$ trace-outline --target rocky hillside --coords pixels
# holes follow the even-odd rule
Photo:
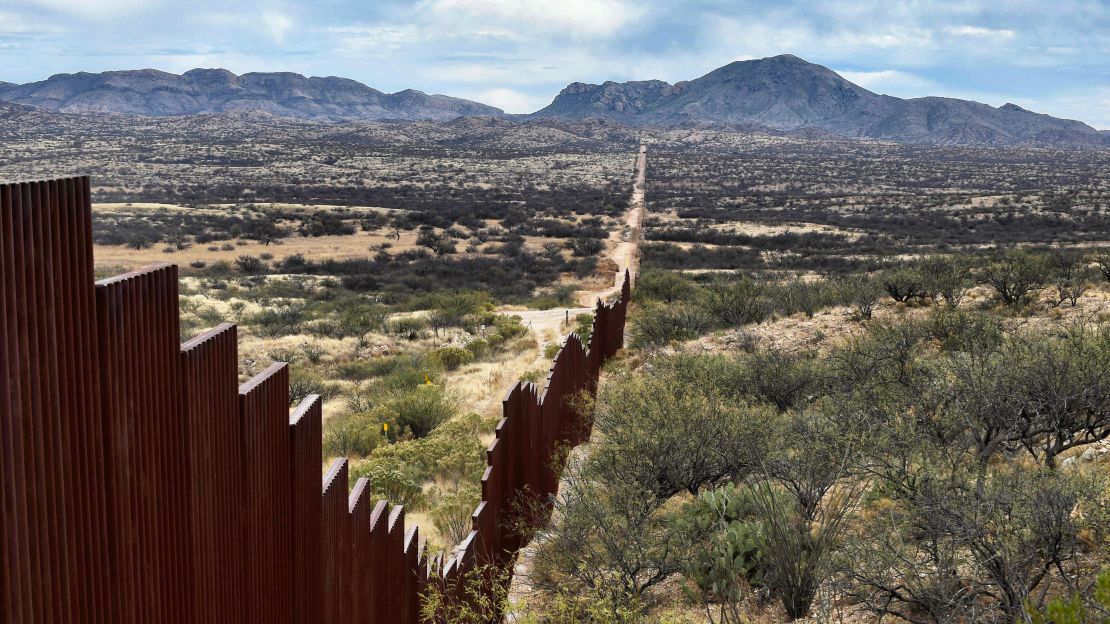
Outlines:
[[[1010,103],[998,108],[977,102],[939,97],[904,99],[877,94],[848,81],[827,68],[788,54],[763,59],[730,63],[697,79],[670,84],[662,81],[607,82],[602,85],[574,83],[565,88],[550,105],[532,115],[539,118],[577,119],[600,118],[635,125],[673,125],[691,123],[755,125],[778,130],[816,129],[854,138],[871,138],[913,143],[988,145],[1031,145],[1093,147],[1110,146],[1108,135],[1078,121],[1060,119],[1032,112]]]
[[[0,82],[0,100],[14,103],[67,112],[110,112],[157,116],[186,115],[241,110],[259,110],[282,116],[328,121],[390,119],[443,121],[470,115],[502,116],[500,109],[463,99],[408,90],[388,94],[349,79],[334,77],[307,77],[293,73],[249,73],[238,75],[223,69],[195,69],[179,75],[149,69],[145,70],[93,73],[57,74],[43,81],[19,85]]]

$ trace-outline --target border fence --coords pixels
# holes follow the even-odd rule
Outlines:
[[[406,527],[403,507],[372,499],[366,478],[349,486],[346,460],[336,460],[322,473],[320,397],[311,395],[290,413],[287,364],[277,363],[239,385],[236,326],[225,323],[180,345],[177,267],[164,263],[94,283],[90,186],[87,176],[0,185],[0,483],[3,508],[0,553],[0,615],[4,623],[104,622],[119,623],[227,622],[412,624],[419,621],[420,597],[431,582],[449,588],[470,571],[488,564],[505,568],[531,536],[515,510],[541,507],[557,490],[564,448],[581,443],[590,431],[569,398],[595,390],[601,366],[622,347],[631,283],[626,273],[619,301],[597,306],[588,346],[572,333],[557,355],[543,388],[519,381],[507,394],[482,481],[482,499],[473,515],[473,529],[462,543],[431,565],[417,527]]]

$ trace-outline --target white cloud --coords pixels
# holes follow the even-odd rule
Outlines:
[[[875,92],[902,97],[917,97],[935,94],[942,87],[933,81],[909,72],[894,70],[860,71],[845,71],[837,70],[838,74],[850,81]]]
[[[376,57],[399,53],[409,46],[415,45],[424,37],[414,25],[382,25],[380,26],[351,26],[327,28],[325,32],[335,42],[336,52],[346,55],[360,57],[365,56]]]
[[[1014,38],[1016,34],[1015,31],[1008,29],[995,29],[965,25],[957,26],[946,26],[942,29],[946,34],[957,37],[965,37],[987,39],[998,41],[1006,41]]]
[[[1110,130],[1110,87],[1099,87],[1090,89],[1079,89],[1049,94],[1035,98],[1008,98],[1012,102],[1030,110],[1063,118],[1080,120],[1100,130]]]
[[[70,14],[89,19],[101,20],[118,18],[123,13],[145,12],[163,5],[160,0],[20,0],[25,4],[36,6],[52,11]]]
[[[280,44],[284,41],[285,36],[293,27],[293,23],[291,19],[283,13],[277,12],[267,12],[262,15],[262,23],[267,33],[275,43]]]
[[[433,0],[426,5],[426,13],[446,25],[461,26],[461,21],[471,25],[482,24],[487,28],[494,25],[510,26],[507,32],[514,33],[522,29],[571,38],[607,36],[613,34],[644,13],[644,9],[636,4],[622,0],[534,0],[526,2],[519,0]]]
[[[498,87],[463,96],[469,99],[500,108],[508,113],[531,113],[543,107],[549,103],[549,98],[533,95],[505,87]]]

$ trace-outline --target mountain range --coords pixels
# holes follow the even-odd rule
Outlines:
[[[150,69],[96,73],[57,74],[43,81],[19,85],[0,83],[0,100],[65,112],[108,112],[159,116],[200,114],[240,110],[260,110],[277,115],[325,121],[386,119],[446,121],[461,116],[504,115],[501,109],[459,98],[428,94],[411,89],[389,94],[349,79],[334,77],[307,77],[293,73],[247,73],[238,75],[223,69],[194,69],[179,75]]]
[[[1027,144],[1090,146],[1110,146],[1110,135],[1078,121],[1060,119],[1007,104],[997,108],[977,102],[943,97],[901,98],[876,94],[847,80],[827,68],[788,54],[763,59],[733,62],[696,79],[670,84],[659,80],[596,84],[574,83],[563,89],[550,105],[532,115],[539,117],[567,119],[600,118],[635,125],[673,125],[685,123],[729,124],[752,124],[780,130],[817,129],[847,137],[882,139],[911,143],[973,144]]]
[[[897,142],[966,145],[1012,145],[1074,147],[1110,147],[1110,131],[1099,131],[1086,124],[1033,112],[1011,103],[996,107],[972,101],[942,97],[900,98],[875,93],[849,81],[829,69],[789,54],[760,59],[733,62],[696,79],[672,84],[658,80],[590,84],[575,82],[563,89],[547,107],[529,115],[505,115],[500,109],[468,100],[410,90],[387,94],[349,79],[308,77],[292,73],[249,73],[238,76],[223,69],[195,69],[179,75],[153,70],[60,74],[43,81],[21,85],[0,82],[0,101],[66,112],[105,112],[163,116],[197,114],[252,109],[279,115],[319,121],[350,121],[383,119],[444,121],[465,116],[493,116],[525,121],[551,119],[568,121],[594,119],[634,126],[723,126],[757,131],[762,129],[817,136],[828,133],[844,137],[888,140]]]

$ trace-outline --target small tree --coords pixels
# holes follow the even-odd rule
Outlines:
[[[243,273],[252,275],[262,273],[266,268],[266,263],[258,257],[247,255],[242,255],[237,258],[235,263],[238,270]]]
[[[1043,255],[1019,249],[1015,249],[996,256],[986,264],[982,273],[984,280],[997,291],[1005,304],[1011,306],[1019,306],[1028,303],[1036,290],[1043,286],[1048,275],[1049,267]]]
[[[1086,291],[1089,285],[1089,275],[1086,256],[1074,251],[1062,251],[1053,255],[1051,261],[1051,273],[1056,292],[1054,303],[1057,307],[1065,301],[1069,302],[1072,307],[1076,307],[1078,298]]]
[[[897,302],[905,303],[915,298],[922,298],[926,297],[925,280],[919,272],[909,267],[902,267],[884,272],[880,278],[880,283],[889,296]]]
[[[970,265],[966,259],[960,256],[949,256],[945,257],[930,257],[920,263],[918,269],[923,277],[925,290],[935,299],[941,298],[949,308],[956,308],[967,292],[973,284],[971,277]]]
[[[847,302],[851,306],[855,319],[862,321],[871,319],[875,305],[878,301],[880,294],[879,286],[869,277],[865,275],[857,275],[843,279],[839,284],[842,300]]]
[[[1101,252],[1095,256],[1095,261],[1097,264],[1099,269],[1106,281],[1110,281],[1110,252]]]

